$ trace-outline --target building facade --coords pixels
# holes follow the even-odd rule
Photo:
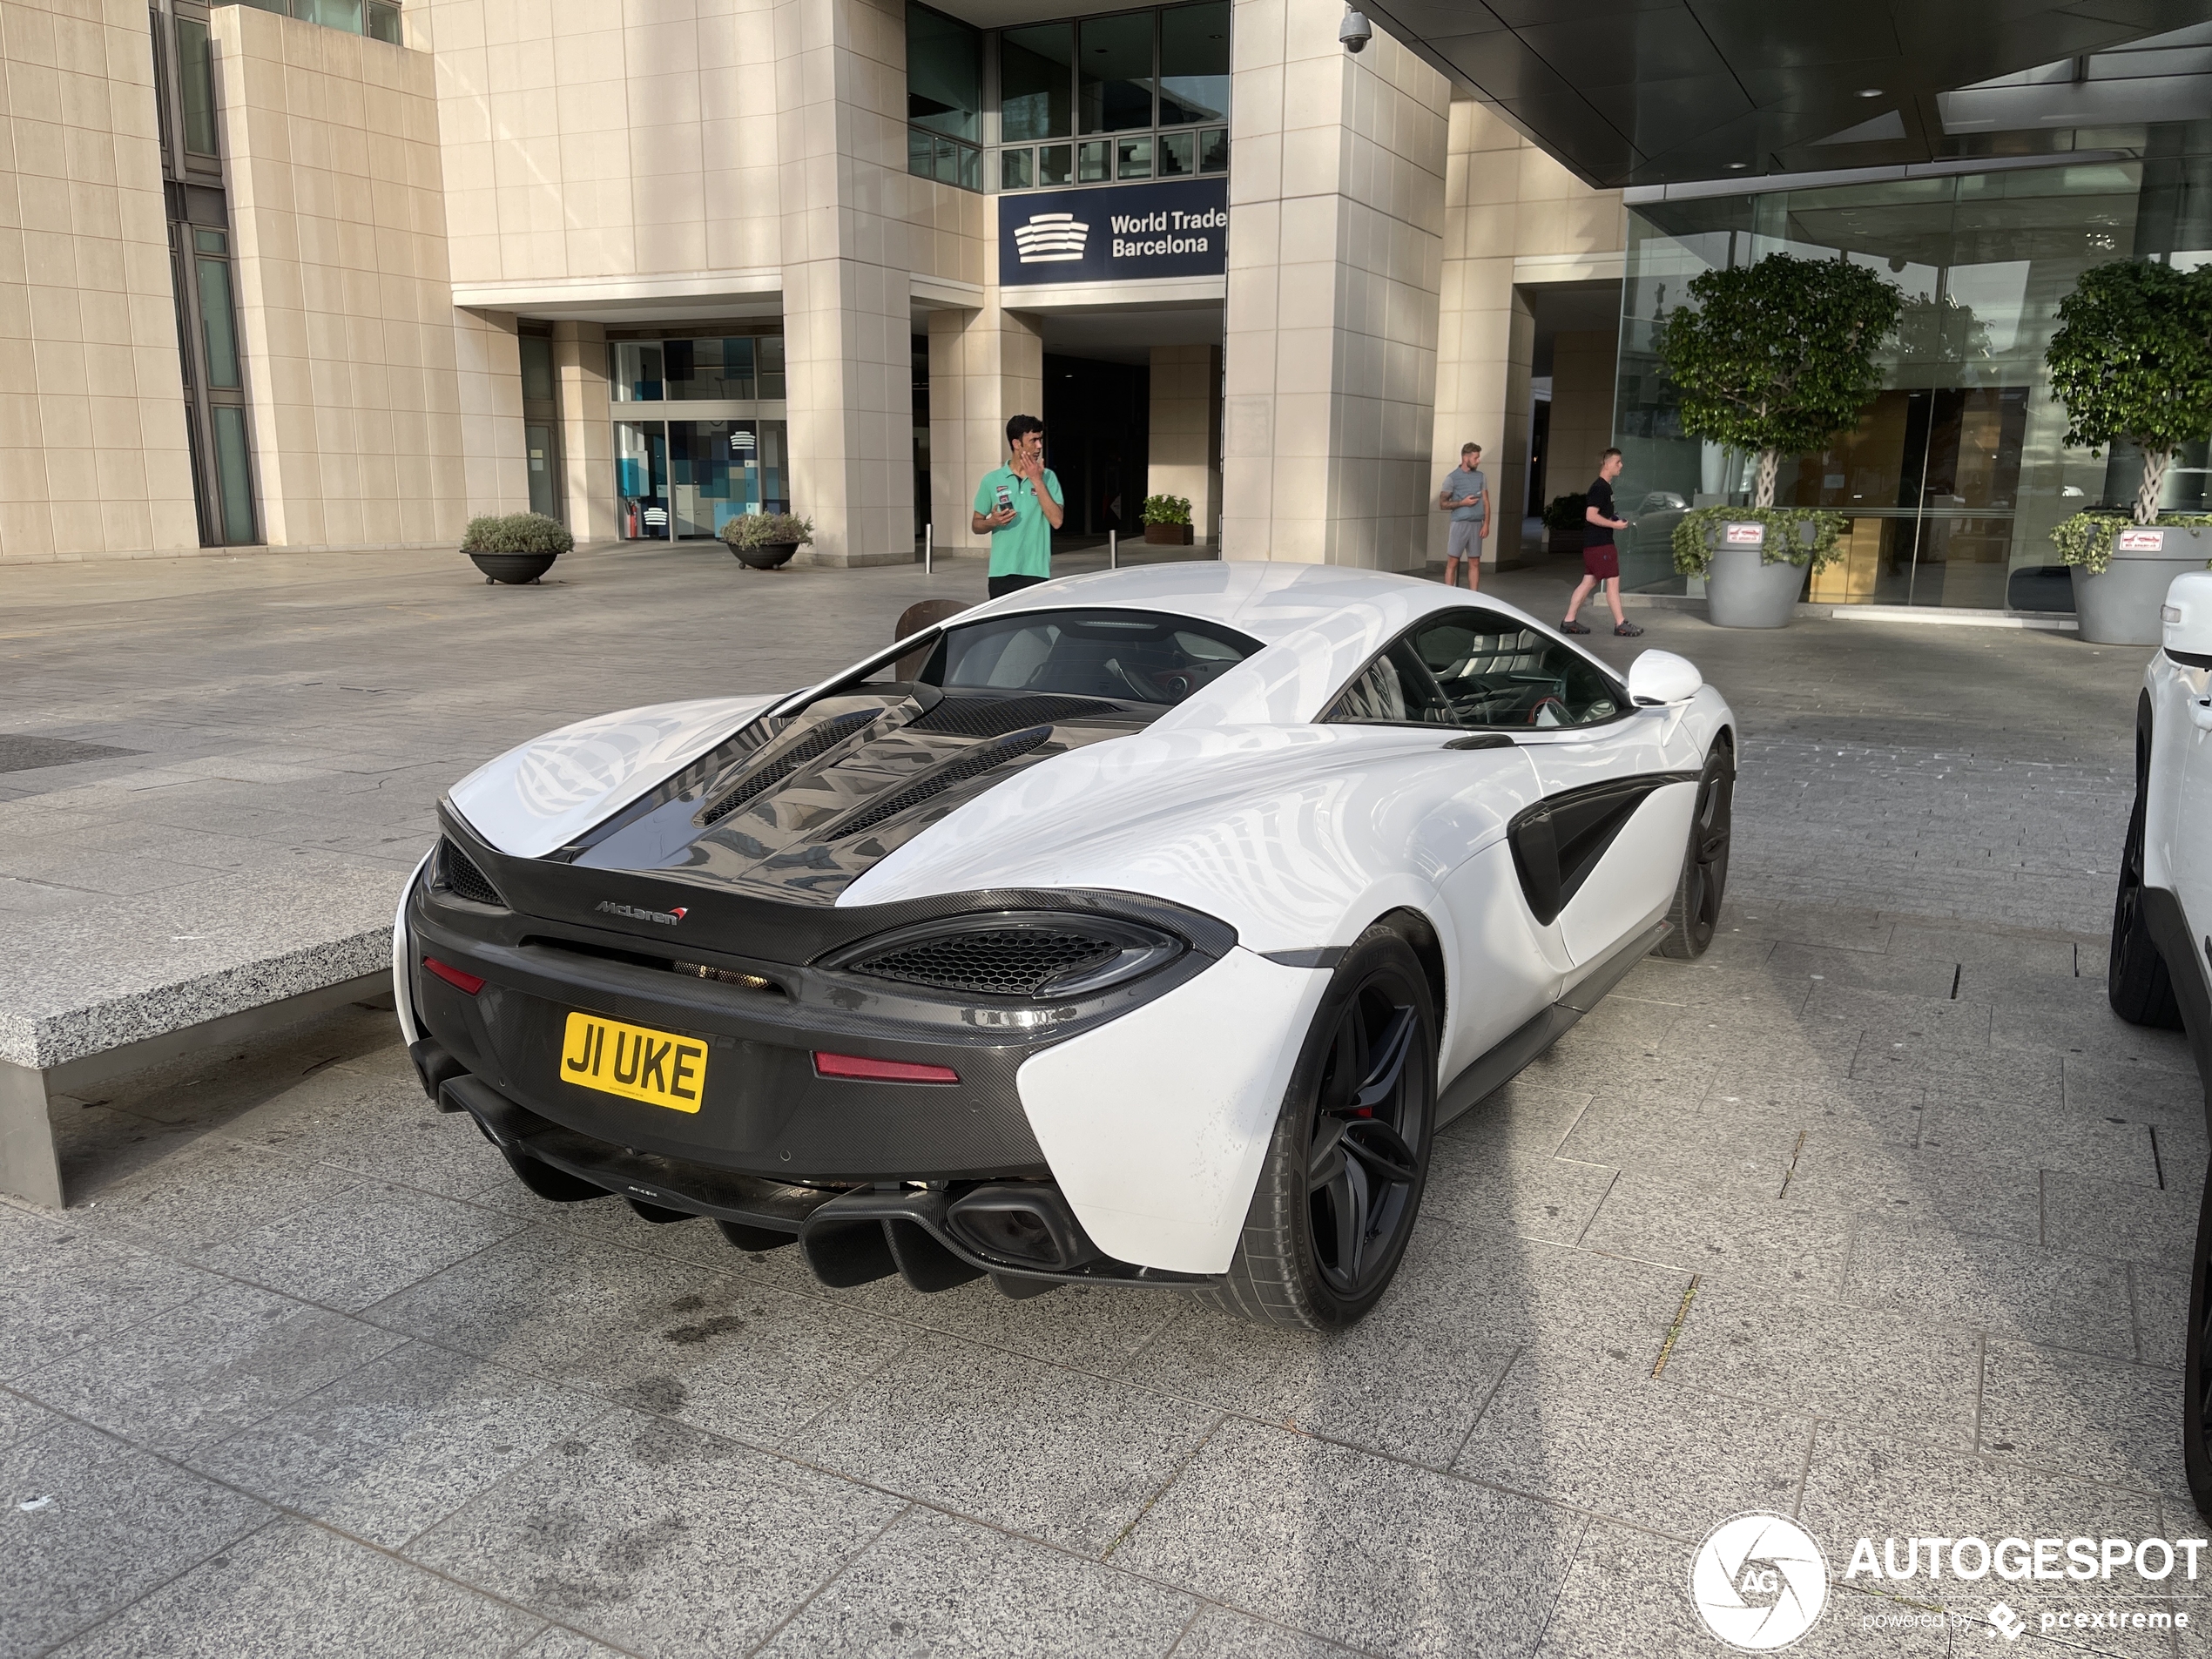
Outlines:
[[[814,521],[814,562],[840,567],[911,560],[925,531],[941,550],[974,549],[969,502],[1014,412],[1042,415],[1075,534],[1137,533],[1146,496],[1186,498],[1198,542],[1225,555],[1414,570],[1442,555],[1435,490],[1465,441],[1482,443],[1498,514],[1488,557],[1517,560],[1544,501],[1582,489],[1608,442],[1629,450],[1626,492],[1646,506],[1631,584],[1663,588],[1666,514],[1741,489],[1741,461],[1683,439],[1654,365],[1652,330],[1695,271],[1778,247],[1839,253],[1889,273],[1906,293],[1910,326],[1864,431],[1784,477],[1788,496],[1861,514],[1831,597],[1984,606],[2032,598],[2040,534],[2065,503],[2104,494],[2104,464],[2062,449],[2039,363],[2055,300],[2087,262],[2142,252],[2200,259],[2194,125],[2165,120],[2040,152],[1858,173],[1598,188],[1528,136],[1530,115],[1404,30],[1346,54],[1335,0],[1205,0],[1072,17],[1031,0],[292,0],[207,7],[199,0],[0,0],[13,222],[0,226],[0,562],[266,548],[452,546],[473,515],[535,509],[594,543],[711,537],[735,513],[788,509]],[[1997,85],[1954,95],[1966,124],[2017,121]]]

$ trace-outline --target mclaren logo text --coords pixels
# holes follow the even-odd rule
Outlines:
[[[1015,232],[1020,263],[1078,262],[1083,259],[1089,226],[1068,212],[1035,214]]]
[[[678,907],[666,912],[658,912],[611,901],[602,901],[596,907],[597,912],[634,920],[644,921],[671,927],[680,923],[687,914],[687,907]]]

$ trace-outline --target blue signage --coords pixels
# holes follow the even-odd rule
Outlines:
[[[1122,281],[1168,277],[1212,276],[1226,273],[1227,179],[1217,179],[1004,194],[998,197],[1001,287]]]

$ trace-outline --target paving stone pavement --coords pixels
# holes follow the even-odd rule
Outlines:
[[[1715,1655],[1683,1588],[1695,1540],[1741,1509],[1797,1515],[1841,1564],[1857,1534],[2201,1535],[2179,1462],[2181,1324],[2207,1151],[2202,1096],[2178,1038],[2119,1025],[2102,1003],[2103,947],[2139,654],[1981,631],[1826,623],[1746,636],[1649,611],[1648,644],[1689,654],[1737,700],[1746,726],[1734,883],[1723,933],[1698,964],[1647,960],[1548,1056],[1440,1137],[1428,1204],[1398,1286],[1367,1323],[1329,1339],[1256,1331],[1153,1293],[824,1291],[786,1251],[738,1253],[703,1222],[651,1226],[614,1202],[553,1206],[523,1192],[469,1125],[428,1108],[382,1013],[359,1008],[65,1102],[59,1129],[84,1202],[62,1215],[0,1204],[0,1659],[17,1655]],[[183,914],[295,859],[395,883],[440,787],[489,751],[566,718],[629,701],[791,684],[878,640],[925,580],[906,570],[745,577],[688,550],[577,558],[568,587],[487,590],[427,560],[188,562],[206,569],[37,571],[0,644],[11,730],[140,751],[3,773],[0,935],[51,923],[70,948],[146,879]],[[1994,1634],[1867,1628],[1863,1618],[1939,1602],[1984,1617],[1988,1587],[1940,1585],[1899,1602],[1840,1586],[1805,1653],[1995,1652]],[[2022,1586],[2013,1605],[2134,1609],[2107,1586]],[[2200,1652],[2196,1630],[2122,1634],[2114,1653]],[[159,852],[179,829],[225,840],[223,865]],[[1498,584],[1553,603],[1544,570]],[[2212,1618],[2190,1585],[2156,1604]]]

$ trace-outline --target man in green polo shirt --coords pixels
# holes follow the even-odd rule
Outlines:
[[[988,582],[988,597],[994,599],[1050,579],[1051,534],[1064,519],[1063,498],[1057,476],[1042,465],[1043,422],[1033,416],[1018,414],[1008,421],[1008,462],[983,477],[974,498],[972,532],[991,534],[992,548]]]

